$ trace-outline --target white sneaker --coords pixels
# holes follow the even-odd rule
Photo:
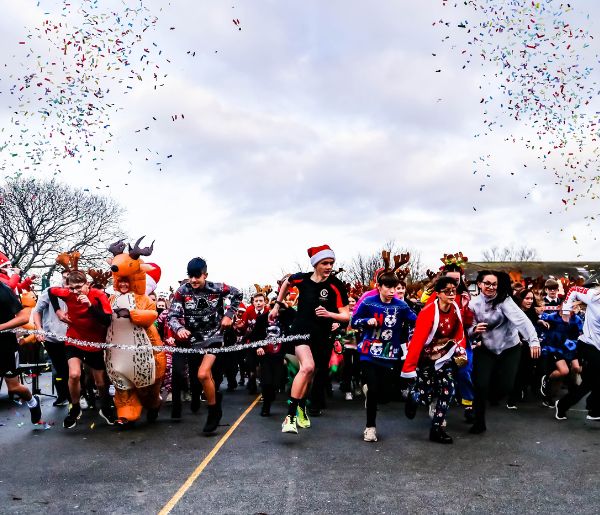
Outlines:
[[[172,403],[172,394],[173,393],[169,392],[166,397],[165,403]]]
[[[363,440],[366,442],[378,442],[377,437],[376,428],[374,427],[366,427],[363,433]]]
[[[112,383],[109,387],[109,395],[114,397],[115,393],[115,387]]]
[[[83,395],[80,399],[80,409],[83,410],[87,410],[89,407],[88,403],[85,397]]]
[[[345,400],[348,401],[352,401],[353,399],[353,397],[352,392],[346,392],[345,395]]]

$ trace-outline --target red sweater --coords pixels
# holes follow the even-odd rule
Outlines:
[[[420,358],[424,348],[431,343],[437,332],[440,319],[439,310],[439,301],[437,298],[432,302],[427,304],[420,312],[416,320],[414,332],[408,347],[408,352],[402,370],[401,377],[410,378],[416,377],[416,369]],[[457,345],[463,348],[466,348],[466,343],[460,309],[455,302],[450,309],[455,309],[458,318],[458,322],[454,328],[454,334],[449,337],[457,343],[435,362],[435,368],[438,369],[453,356]]]
[[[91,308],[85,304],[78,301],[78,295],[72,292],[67,288],[53,287],[49,289],[49,294],[61,299],[67,304],[67,312],[71,322],[68,326],[66,334],[67,337],[79,340],[102,343],[106,341],[106,337],[107,327],[103,325],[94,314],[91,309],[94,308],[108,315],[113,314],[107,297],[104,292],[92,288],[87,295],[92,304]],[[72,345],[87,351],[102,351],[102,349],[80,345],[66,341],[65,345]]]

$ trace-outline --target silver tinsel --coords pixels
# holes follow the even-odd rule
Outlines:
[[[163,345],[161,346],[152,346],[152,351],[188,354],[216,354],[240,351],[253,348],[263,347],[271,344],[284,343],[309,340],[310,336],[306,335],[296,335],[284,337],[270,338],[246,344],[238,344],[214,348],[207,348],[179,347]],[[113,343],[106,343],[89,342],[72,338],[57,335],[54,333],[41,330],[29,330],[16,328],[8,330],[0,331],[0,333],[14,333],[18,335],[36,335],[40,334],[50,338],[54,341],[59,341],[68,342],[76,345],[95,348],[105,350],[105,349],[116,348],[126,350],[136,350],[138,346]]]

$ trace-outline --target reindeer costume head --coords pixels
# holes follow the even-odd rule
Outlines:
[[[142,256],[149,256],[152,254],[154,242],[153,241],[150,247],[140,248],[139,244],[145,236],[141,236],[136,242],[133,247],[125,244],[123,240],[113,243],[108,249],[114,256],[110,261],[114,285],[120,278],[127,278],[130,283],[131,291],[136,294],[140,295],[144,295],[146,291],[146,272],[152,270],[153,267],[144,263],[140,258]],[[125,252],[126,245],[130,248]]]

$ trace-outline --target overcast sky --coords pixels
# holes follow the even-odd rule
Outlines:
[[[532,128],[512,123],[487,137],[473,137],[484,129],[481,97],[497,94],[498,84],[486,85],[480,63],[462,70],[460,29],[456,29],[456,41],[442,43],[443,32],[431,23],[441,18],[459,18],[459,14],[437,0],[364,2],[343,0],[298,2],[257,0],[242,3],[205,0],[158,1],[145,3],[158,18],[157,27],[144,32],[144,46],[162,49],[159,72],[167,74],[158,90],[145,75],[126,96],[110,76],[106,81],[120,110],[110,118],[112,142],[104,146],[103,160],[92,161],[92,155],[65,163],[60,179],[95,191],[98,184],[128,209],[124,229],[134,238],[143,234],[156,241],[153,260],[163,267],[163,287],[184,276],[187,260],[197,255],[207,258],[210,278],[245,287],[255,282],[272,284],[284,269],[293,271],[295,263],[307,263],[306,247],[330,243],[342,264],[359,252],[375,252],[387,239],[420,251],[425,267],[437,267],[442,253],[461,251],[476,261],[489,246],[529,245],[545,260],[599,260],[594,228],[583,217],[597,212],[596,201],[581,201],[566,212],[562,209],[563,188],[554,185],[552,174],[541,167],[535,154],[505,139],[510,134],[530,135]],[[35,73],[35,60],[25,58],[17,43],[43,18],[60,19],[61,2],[1,0],[0,41],[6,57],[0,81],[3,127],[10,131],[9,88],[29,65]],[[600,35],[590,20],[600,18],[600,5],[590,0],[572,3],[582,12],[578,19],[598,39]],[[43,163],[31,173],[47,175]]]

